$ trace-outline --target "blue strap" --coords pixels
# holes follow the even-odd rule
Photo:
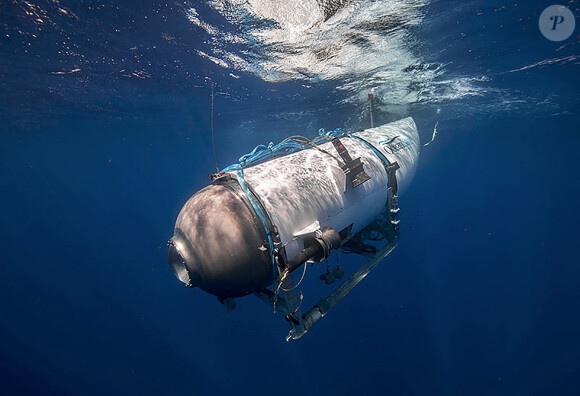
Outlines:
[[[273,269],[273,279],[277,278],[277,268],[275,259],[274,254],[274,246],[270,228],[268,220],[260,204],[256,200],[254,196],[250,190],[245,180],[242,166],[236,163],[236,174],[237,180],[242,189],[248,198],[253,208],[261,222],[265,230],[268,239],[270,256]]]
[[[372,149],[373,152],[380,158],[383,163],[385,167],[385,168],[391,165],[390,161],[386,158],[386,156],[375,147],[371,144],[365,140],[355,135],[349,134],[347,135],[352,138],[353,138],[362,142]]]

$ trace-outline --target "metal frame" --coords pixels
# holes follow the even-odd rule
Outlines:
[[[273,308],[274,312],[280,311],[291,325],[291,329],[286,337],[286,341],[293,339],[298,339],[305,334],[357,285],[384,259],[397,247],[399,235],[399,218],[398,197],[390,187],[388,191],[387,212],[388,222],[381,233],[387,241],[386,245],[376,252],[348,278],[326,297],[320,300],[303,315],[300,311],[300,300],[296,294],[296,287],[290,273],[284,273],[280,271],[280,281],[275,291],[267,289],[253,294]],[[279,296],[279,289],[283,291],[284,297]],[[375,221],[374,227],[379,224]]]

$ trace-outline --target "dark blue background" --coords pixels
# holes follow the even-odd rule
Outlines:
[[[226,79],[227,73],[183,47],[150,47],[163,20],[152,10],[161,9],[176,36],[195,33],[176,8],[137,1],[113,11],[89,9],[92,3],[67,3],[80,18],[59,21],[50,3],[34,3],[48,11],[56,25],[31,38],[38,27],[25,19],[21,4],[9,1],[1,9],[2,27],[10,37],[0,41],[0,249],[0,390],[1,394],[124,395],[322,394],[481,395],[579,395],[580,389],[580,269],[577,258],[580,217],[576,201],[580,190],[578,170],[578,36],[557,44],[543,38],[537,28],[537,17],[549,3],[537,2],[516,8],[513,3],[434,2],[428,10],[424,28],[416,32],[431,55],[447,66],[450,75],[487,73],[494,78],[484,84],[503,90],[512,100],[504,103],[502,94],[414,104],[410,107],[424,141],[430,139],[434,121],[439,121],[437,140],[423,150],[414,182],[401,199],[402,235],[398,249],[304,338],[286,344],[287,324],[253,296],[239,300],[237,309],[228,315],[213,296],[181,286],[168,269],[165,241],[171,236],[177,213],[191,194],[209,183],[205,176],[214,169],[210,132],[210,79],[216,87],[215,114],[217,160],[223,168],[259,143],[279,140],[297,132],[313,137],[318,128],[356,128],[365,122],[363,106],[343,105],[331,82],[320,82],[308,91],[298,81],[271,85],[243,72],[239,80]],[[132,45],[144,45],[141,57],[149,62],[150,79],[124,79],[115,74],[118,69],[142,67],[133,57],[107,64]],[[79,66],[56,50],[65,35],[89,56],[77,74],[50,74]],[[546,59],[577,57],[513,73],[506,72]],[[484,33],[476,14],[482,11],[488,27],[498,20],[507,27]],[[394,114],[377,113],[377,122],[394,121]],[[119,37],[107,32],[116,25],[125,27]],[[149,14],[147,23],[128,23]],[[344,267],[355,264],[350,257],[341,259]],[[206,19],[225,23],[208,11]],[[578,16],[576,1],[569,6]]]

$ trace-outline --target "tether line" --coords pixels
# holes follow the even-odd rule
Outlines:
[[[210,120],[211,132],[212,145],[214,160],[217,174],[218,172],[219,174],[219,168],[217,162],[217,158],[215,149],[214,132],[214,90],[213,83],[212,81],[211,88],[211,122]]]

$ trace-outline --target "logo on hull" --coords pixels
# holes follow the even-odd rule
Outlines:
[[[406,148],[412,145],[412,141],[409,138],[397,136],[380,141],[379,144],[388,153],[393,154]]]

